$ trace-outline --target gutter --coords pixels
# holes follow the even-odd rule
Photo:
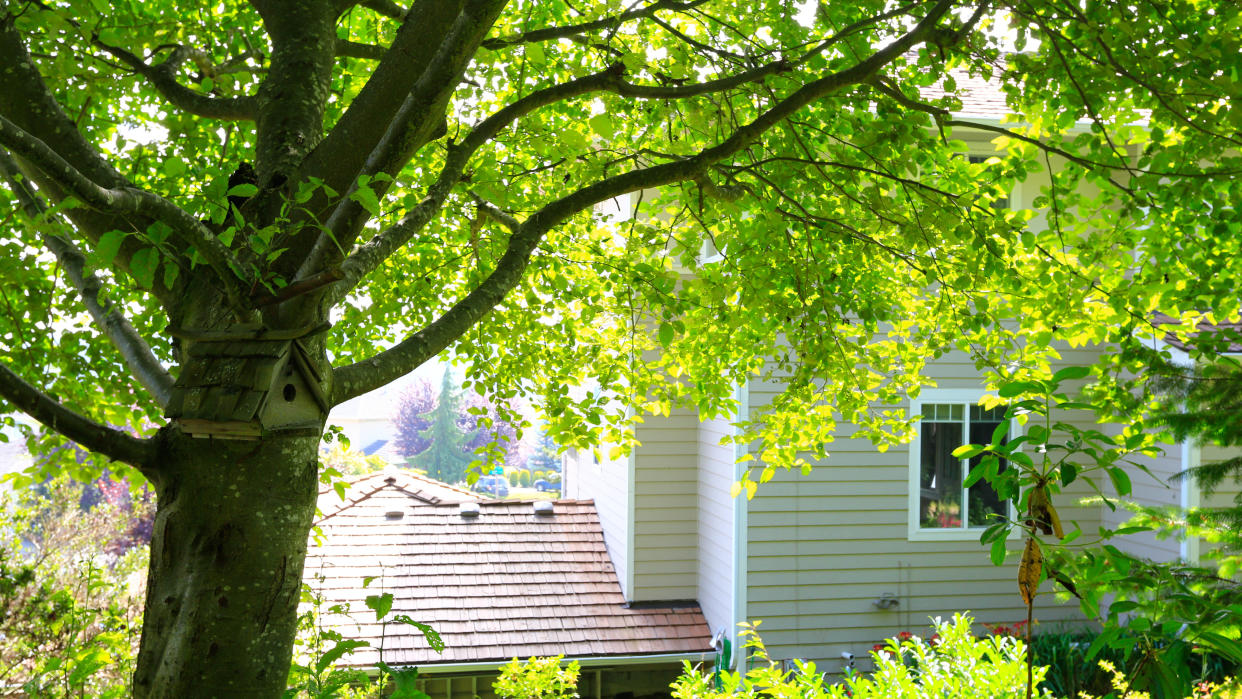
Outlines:
[[[710,661],[714,655],[711,650],[704,651],[660,654],[607,656],[571,657],[562,660],[562,666],[576,660],[582,668],[595,667],[626,666],[652,664],[679,663],[686,661],[693,663]],[[496,672],[510,660],[496,660],[483,662],[416,664],[396,666],[402,668],[417,667],[420,678],[448,674],[476,674],[484,672]],[[374,677],[379,675],[377,668],[369,667],[364,670],[368,676]]]
[[[745,663],[742,658],[748,654],[737,643],[739,624],[747,622],[748,572],[748,507],[749,501],[744,492],[733,499],[733,511],[734,529],[732,546],[733,560],[733,581],[731,623],[731,628],[726,630],[726,634],[734,649],[732,656],[734,667],[740,669],[744,667]],[[741,383],[736,390],[739,418],[745,420],[749,418],[749,379]],[[748,445],[741,442],[734,442],[734,482],[739,481],[747,467],[744,463],[738,463],[748,450]],[[741,434],[738,427],[733,427],[734,437]]]
[[[1180,506],[1183,511],[1201,506],[1201,494],[1197,483],[1193,477],[1187,476],[1180,481]],[[1194,440],[1188,438],[1181,443],[1181,466],[1184,471],[1196,467],[1200,464],[1200,445]],[[1179,556],[1188,564],[1195,565],[1199,564],[1200,548],[1199,537],[1187,536],[1180,543]]]

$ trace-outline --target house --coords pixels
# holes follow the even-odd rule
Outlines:
[[[345,665],[372,669],[379,660],[395,667],[418,666],[422,690],[434,697],[489,697],[498,667],[513,658],[562,655],[583,667],[579,690],[583,697],[663,696],[684,661],[701,662],[714,658],[713,639],[698,605],[686,599],[627,602],[607,551],[595,506],[591,501],[479,501],[475,494],[401,470],[359,478],[348,485],[343,499],[330,489],[321,494],[321,512],[306,561],[304,580],[322,596],[321,622],[348,638],[368,641],[371,645],[343,659]],[[378,622],[365,597],[392,593],[392,616],[403,614],[432,626],[445,642],[443,653],[436,653],[413,627],[397,622]],[[333,605],[348,605],[347,614],[328,611]]]
[[[760,632],[773,659],[809,659],[830,673],[866,665],[867,652],[886,637],[927,628],[929,618],[969,609],[979,622],[1010,623],[1026,617],[1015,579],[1021,542],[1012,537],[1008,563],[994,567],[979,540],[986,514],[1007,509],[985,483],[962,489],[965,463],[951,454],[961,444],[987,442],[1000,417],[978,404],[988,390],[980,371],[964,352],[951,352],[929,363],[924,374],[936,384],[905,403],[879,407],[921,417],[913,442],[882,453],[843,424],[829,455],[805,475],[780,470],[772,481],[759,486],[753,499],[731,497],[730,487],[749,471],[756,482],[763,465],[744,461],[746,444],[721,444],[723,438],[739,436],[732,424],[754,420],[782,389],[779,379],[753,379],[736,388],[737,415],[703,421],[694,410],[675,410],[667,416],[647,416],[634,429],[639,446],[626,457],[599,460],[609,449],[569,455],[562,491],[566,497],[596,501],[605,540],[627,601],[633,604],[670,599],[696,599],[712,632],[735,639],[738,623],[761,620]],[[1210,448],[1188,443],[1164,444],[1162,456],[1136,459],[1152,476],[1134,469],[1132,501],[1144,506],[1198,506],[1200,497],[1188,480],[1175,483],[1169,477],[1213,455]],[[1082,500],[1096,493],[1080,479],[1055,498],[1062,520],[1090,535],[1101,526],[1119,528],[1131,513]],[[1197,559],[1196,540],[1159,539],[1147,532],[1110,541],[1122,550],[1158,561]],[[1001,126],[1005,105],[982,81],[958,81],[975,91],[961,111],[976,121]],[[1058,602],[1050,584],[1043,585],[1033,612],[1044,628],[1083,621],[1077,604]],[[1094,364],[1104,348],[1063,346],[1053,369]],[[1007,202],[1026,207],[1050,180],[1041,171],[1009,191]],[[993,153],[992,134],[955,131],[973,153]],[[1121,429],[1096,425],[1090,415],[1064,415],[1083,428]],[[1045,225],[1038,215],[1029,225]]]

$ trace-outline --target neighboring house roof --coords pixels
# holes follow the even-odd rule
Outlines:
[[[1198,330],[1185,339],[1179,337],[1173,333],[1164,333],[1163,341],[1170,346],[1182,351],[1190,351],[1201,339],[1219,345],[1219,350],[1228,353],[1242,353],[1242,321],[1210,324],[1205,322],[1198,324]],[[1162,313],[1157,313],[1153,318],[1153,322],[1156,326],[1181,324],[1179,320]]]
[[[710,653],[713,639],[697,603],[655,603],[628,608],[607,550],[593,501],[555,501],[553,514],[534,514],[532,502],[506,501],[480,502],[477,517],[463,517],[458,505],[427,505],[392,483],[320,520],[323,544],[310,547],[304,578],[325,596],[324,608],[348,602],[350,615],[324,614],[323,622],[349,638],[369,641],[373,647],[361,649],[344,660],[347,665],[368,666],[381,659],[377,648],[384,646],[382,661],[395,666],[495,662],[499,664],[516,657],[565,655],[570,658]],[[363,600],[368,596],[387,592],[394,595],[391,615],[403,614],[434,627],[446,644],[443,654],[436,654],[417,631],[402,623],[390,623],[385,631]],[[364,589],[364,577],[377,577]]]
[[[373,441],[362,449],[363,454],[370,456],[377,452],[387,444],[388,444],[389,440],[383,439]]]
[[[955,70],[951,74],[957,86],[956,94],[962,104],[961,108],[953,111],[953,117],[999,119],[1012,112],[1006,102],[1006,96],[997,82],[981,77],[970,75],[963,71]],[[918,91],[923,99],[935,99],[945,96],[942,83],[938,83],[922,87]]]
[[[323,485],[319,491],[318,506],[324,519],[347,507],[351,507],[383,490],[389,490],[410,499],[412,504],[438,505],[477,501],[481,499],[478,494],[428,477],[406,469],[389,468],[379,472],[357,477],[347,482],[343,500],[333,485]]]

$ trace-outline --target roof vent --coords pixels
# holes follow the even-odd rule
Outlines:
[[[534,515],[554,515],[554,502],[547,500],[533,502]]]
[[[388,520],[399,520],[403,518],[404,514],[403,510],[393,510],[385,512],[385,518]]]
[[[470,518],[475,518],[479,516],[480,512],[479,504],[476,502],[464,502],[459,504],[459,512],[460,516]]]

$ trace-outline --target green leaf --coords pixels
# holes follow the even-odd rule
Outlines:
[[[1118,496],[1122,496],[1129,495],[1132,488],[1130,478],[1121,467],[1111,467],[1106,469],[1110,479]]]
[[[258,193],[258,188],[256,185],[248,183],[242,183],[234,186],[228,189],[226,195],[230,197],[251,197]]]
[[[1007,541],[1007,537],[1001,537],[992,542],[990,549],[990,559],[995,566],[999,566],[1003,565],[1007,551],[1006,545]]]
[[[135,252],[130,261],[130,272],[137,283],[143,288],[150,289],[154,287],[155,281],[155,276],[160,260],[157,249],[153,247],[146,247]]]
[[[613,137],[615,130],[611,118],[606,114],[601,113],[591,118],[587,121],[594,132],[606,140]]]
[[[662,322],[658,332],[660,344],[665,347],[669,347],[674,339],[676,332],[675,327],[671,324],[666,322]]]
[[[1070,462],[1065,462],[1060,465],[1060,481],[1063,486],[1067,486],[1076,480],[1078,473],[1078,466]]]
[[[402,614],[393,616],[393,621],[411,626],[419,630],[427,641],[429,646],[437,653],[442,653],[445,647],[445,645],[440,635],[433,627],[428,624],[416,621],[407,615]]]
[[[319,672],[323,672],[324,670],[346,654],[352,654],[356,649],[371,646],[369,642],[360,640],[347,639],[336,642],[334,646],[323,654],[316,662],[315,666]]]
[[[174,287],[179,276],[180,269],[173,261],[169,260],[164,262],[163,269],[163,276],[164,286],[170,289]]]
[[[395,687],[393,692],[387,695],[389,699],[432,699],[426,694],[416,689],[416,683],[418,676],[418,669],[413,667],[398,669],[392,667],[381,661],[375,665],[381,672],[391,678]]]
[[[365,598],[365,603],[367,607],[375,611],[377,620],[383,619],[391,610],[393,602],[393,594],[388,592],[378,595],[370,595]]]
[[[117,255],[127,233],[120,231],[109,231],[101,236],[95,250],[101,262],[105,266],[111,266],[114,262]]]
[[[585,148],[590,144],[589,140],[584,134],[572,129],[567,129],[560,133],[562,142],[566,145],[575,150]]]
[[[531,42],[524,45],[525,55],[532,64],[536,66],[542,66],[546,61],[546,55],[541,45],[537,42]]]
[[[373,216],[378,216],[382,214],[379,201],[373,190],[368,186],[363,185],[353,191],[349,196],[350,199],[358,203],[369,213]]]
[[[1014,397],[1026,393],[1044,393],[1044,385],[1034,382],[1014,381],[1002,385],[998,391],[998,396],[1005,398]]]
[[[68,682],[71,686],[78,687],[84,684],[86,680],[112,661],[107,651],[99,647],[93,647],[74,658],[71,671],[68,677]]]
[[[967,477],[962,484],[964,488],[969,488],[981,479],[986,474],[989,464],[984,460],[972,468]]]
[[[1065,381],[1082,379],[1091,374],[1091,367],[1087,366],[1070,366],[1062,369],[1054,373],[1052,377],[1052,384],[1058,384]]]
[[[952,451],[952,456],[959,459],[970,459],[982,453],[986,447],[979,445],[968,444],[958,447]]]

